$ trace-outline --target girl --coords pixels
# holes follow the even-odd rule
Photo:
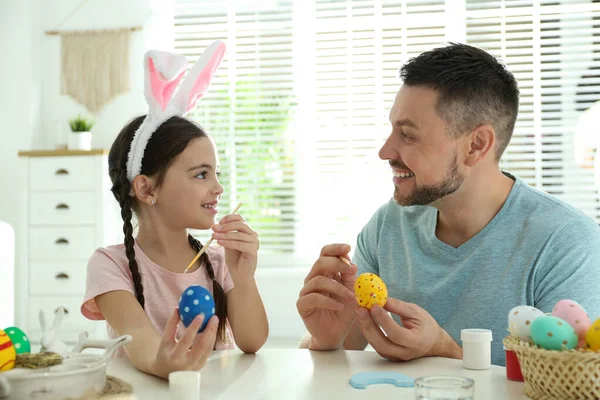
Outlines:
[[[172,371],[202,368],[213,349],[231,348],[234,342],[243,352],[254,353],[260,349],[268,337],[268,324],[265,310],[254,279],[257,262],[258,236],[240,215],[227,215],[215,224],[218,202],[224,189],[218,181],[219,167],[214,143],[200,127],[183,117],[206,91],[225,50],[222,42],[214,42],[190,71],[175,96],[170,98],[183,75],[186,63],[185,57],[165,52],[149,51],[145,57],[145,93],[149,108],[148,116],[135,118],[124,127],[112,145],[109,155],[109,171],[113,193],[120,205],[125,237],[123,244],[97,249],[89,260],[86,295],[80,311],[89,319],[106,321],[110,338],[129,333],[134,338],[123,350],[138,370],[164,378]],[[215,313],[202,333],[196,334],[203,321],[199,315],[177,341],[176,336],[179,319],[177,307],[179,297],[189,285],[201,285],[212,291],[216,303]],[[194,266],[184,273],[185,268],[203,246],[187,232],[187,228],[212,229],[214,238],[221,247],[210,246]],[[138,216],[138,235],[133,237],[132,212]]]

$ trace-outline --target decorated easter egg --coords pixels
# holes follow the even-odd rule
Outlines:
[[[578,303],[572,300],[565,300],[567,299],[558,301],[552,310],[552,315],[561,318],[570,324],[574,329],[579,339],[580,344],[584,342],[588,331],[592,324],[588,315],[584,308]]]
[[[545,349],[552,350],[559,350],[572,349],[576,347],[578,342],[578,337],[573,327],[561,318],[550,316],[542,316],[535,319],[531,324],[531,336],[535,344]]]
[[[511,309],[508,315],[508,329],[513,337],[515,336],[524,341],[531,342],[531,333],[530,331],[532,322],[536,319],[545,315],[542,311],[532,306],[520,305]]]
[[[25,333],[20,329],[16,327],[9,327],[4,330],[9,337],[14,346],[17,355],[18,354],[29,353],[31,348],[29,340]]]
[[[375,303],[383,307],[386,303],[388,295],[386,285],[380,277],[372,273],[364,273],[357,277],[354,287],[356,300],[360,306],[370,309]]]
[[[590,327],[586,334],[586,348],[595,351],[600,351],[600,319],[597,319]]]
[[[215,304],[211,293],[204,287],[197,285],[193,285],[184,290],[179,300],[179,308],[180,318],[184,326],[188,327],[196,316],[203,314],[204,318],[203,322],[198,332],[202,332],[205,328],[209,320],[215,313]]]
[[[0,329],[0,371],[5,371],[14,368],[15,363],[16,359],[16,352],[12,342],[6,332]]]

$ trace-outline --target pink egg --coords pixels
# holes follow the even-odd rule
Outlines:
[[[560,318],[566,321],[573,327],[579,338],[580,342],[585,341],[586,334],[592,323],[585,309],[578,303],[572,300],[565,300],[567,299],[557,302],[552,311],[552,316]]]

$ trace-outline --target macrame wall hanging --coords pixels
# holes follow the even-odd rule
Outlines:
[[[129,91],[130,87],[129,76],[129,62],[130,36],[133,31],[141,30],[140,26],[115,29],[97,30],[78,30],[62,31],[57,29],[90,0],[84,0],[81,4],[59,23],[54,30],[45,32],[49,35],[59,35],[61,39],[61,75],[60,94],[69,96],[95,114],[106,104],[120,94]]]

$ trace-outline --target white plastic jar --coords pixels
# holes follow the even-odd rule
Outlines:
[[[200,400],[201,375],[199,371],[177,371],[169,373],[169,389],[172,400]]]
[[[491,352],[492,332],[491,330],[483,329],[463,329],[461,332],[461,338],[463,350],[463,364],[464,368],[474,370],[483,370],[491,368]]]

